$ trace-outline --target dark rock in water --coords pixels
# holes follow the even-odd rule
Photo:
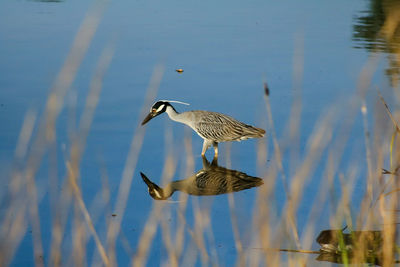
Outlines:
[[[352,231],[349,233],[344,233],[343,230],[325,230],[320,232],[316,240],[320,244],[321,248],[320,249],[321,253],[316,260],[338,263],[343,263],[343,259],[347,259],[349,263],[367,263],[380,264],[382,257],[383,239],[383,235],[382,231]]]
[[[339,253],[344,250],[349,251],[359,248],[369,251],[379,251],[382,247],[383,239],[382,235],[382,231],[352,231],[349,233],[345,233],[341,230],[325,230],[320,232],[320,233],[316,240],[321,246],[321,250],[326,252],[333,253]]]

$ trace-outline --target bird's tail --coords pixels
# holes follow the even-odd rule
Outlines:
[[[258,128],[253,126],[247,125],[245,132],[245,136],[248,138],[260,138],[264,136],[266,132],[264,129]]]

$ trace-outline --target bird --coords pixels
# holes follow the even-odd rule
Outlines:
[[[185,124],[193,129],[204,140],[201,154],[203,158],[208,148],[212,145],[214,149],[214,156],[218,158],[218,143],[229,141],[239,141],[251,138],[260,138],[264,136],[265,130],[241,122],[227,115],[221,113],[201,110],[195,110],[179,113],[170,103],[176,103],[190,105],[183,102],[171,100],[157,100],[152,106],[149,113],[140,125],[144,125],[152,119],[161,114],[166,112],[171,120]]]
[[[201,196],[204,195],[217,195],[240,191],[263,185],[263,179],[256,177],[250,176],[245,173],[239,171],[228,169],[218,165],[216,157],[211,163],[203,156],[203,169],[200,170],[193,175],[183,180],[172,181],[162,188],[150,180],[144,173],[140,172],[142,178],[148,188],[149,195],[156,200],[165,200],[171,197],[174,192],[181,191],[191,195]]]

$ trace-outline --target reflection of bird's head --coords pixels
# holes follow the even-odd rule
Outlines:
[[[164,191],[164,190],[154,183],[149,180],[141,171],[140,173],[143,180],[146,184],[148,186],[148,190],[151,197],[156,200],[165,200],[170,196],[165,196]]]

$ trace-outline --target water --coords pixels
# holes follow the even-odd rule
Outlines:
[[[367,60],[373,41],[358,34],[369,25],[362,18],[369,7],[366,1],[297,2],[227,1],[115,1],[107,4],[106,10],[73,84],[66,97],[65,106],[58,121],[56,143],[59,177],[65,177],[65,161],[71,133],[80,117],[97,61],[104,47],[111,44],[116,51],[104,78],[102,91],[81,164],[81,183],[83,199],[89,207],[102,187],[102,168],[106,169],[111,204],[101,215],[113,221],[112,212],[134,129],[143,119],[139,114],[154,67],[159,63],[164,67],[164,72],[156,99],[173,99],[191,103],[190,107],[176,105],[177,110],[202,109],[225,113],[246,123],[265,128],[267,124],[262,82],[267,81],[271,91],[271,106],[278,138],[285,135],[293,101],[301,95],[302,108],[298,158],[304,157],[307,150],[307,141],[315,124],[328,107],[335,105],[340,110],[349,97],[355,94],[360,72]],[[37,1],[3,1],[0,5],[0,119],[2,127],[0,133],[0,163],[3,175],[8,173],[23,120],[28,110],[43,112],[46,98],[65,59],[80,25],[93,3],[88,1],[41,2]],[[174,179],[184,179],[186,156],[182,143],[184,127],[168,120],[165,114],[148,123],[122,224],[122,232],[134,252],[154,202],[138,172],[145,172],[154,182],[159,183],[168,147],[165,132],[171,134],[174,159],[178,164]],[[193,200],[210,207],[217,257],[220,265],[229,266],[238,260],[231,227],[228,199],[225,194],[211,198],[188,197],[187,224],[194,225]],[[257,165],[257,139],[244,142],[220,145],[220,165],[258,177],[263,175]],[[257,188],[234,193],[239,229],[245,245],[251,245],[251,219]],[[323,170],[324,155],[306,187],[297,218],[299,229],[304,229],[312,202],[318,192]],[[39,189],[41,226],[45,261],[49,261],[51,217],[49,202],[49,191]],[[351,147],[344,152],[343,167],[347,168],[357,151],[364,155],[362,122],[360,116],[351,131]],[[12,262],[14,266],[33,265],[31,233],[29,228],[22,241]],[[169,254],[161,244],[162,236],[158,230],[149,255],[149,264],[156,265],[167,260]],[[384,62],[379,67],[372,80],[381,86],[384,93],[389,89],[395,75],[389,75]],[[202,168],[200,153],[203,140],[191,132],[194,157],[194,172]],[[281,214],[286,199],[282,180],[277,180],[275,196],[276,213]],[[47,154],[37,176],[38,183],[48,188],[48,166],[51,155]],[[117,242],[118,262],[121,266],[128,264],[132,254]],[[289,154],[284,154],[284,166],[290,182],[295,170]],[[267,137],[269,148],[267,167],[277,163],[272,151],[271,135],[269,131]],[[329,228],[329,221],[321,216],[317,231]],[[87,257],[90,265],[95,250],[94,243],[89,243]],[[104,233],[105,221],[100,220],[95,229]],[[296,61],[303,66],[298,77],[294,71]],[[68,248],[73,237],[67,236],[63,246]],[[390,56],[390,51],[379,48],[377,53]],[[176,217],[171,215],[168,222],[174,226]],[[179,204],[168,204],[175,212]],[[356,195],[355,203],[360,202],[361,193]],[[211,160],[212,154],[211,148],[206,155]],[[179,200],[179,194],[174,194],[173,201]],[[357,161],[365,164],[365,156]],[[176,72],[176,68],[183,68],[183,73]],[[363,188],[363,182],[359,182],[358,188]],[[70,250],[66,249],[65,254],[69,256]],[[362,176],[366,170],[359,170]]]

